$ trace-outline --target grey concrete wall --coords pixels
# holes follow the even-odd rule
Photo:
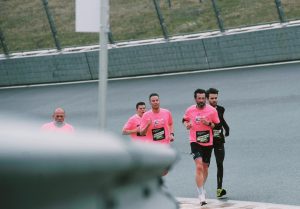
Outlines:
[[[218,37],[204,40],[206,52],[210,68],[215,68],[236,66],[256,64],[274,62],[294,60],[300,59],[300,26],[295,27],[289,27],[245,33]]]
[[[295,60],[300,59],[300,26],[285,27],[234,34],[225,34],[214,37],[190,40],[148,44],[129,47],[123,47],[113,48],[109,50],[109,65],[108,74],[109,78],[118,77],[176,72],[248,65]],[[90,51],[55,55],[4,59],[0,60],[0,86],[20,85],[29,84],[57,82],[98,79],[98,51]]]

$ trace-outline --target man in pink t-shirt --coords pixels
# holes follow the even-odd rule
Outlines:
[[[172,116],[170,111],[166,109],[160,108],[160,104],[159,95],[156,93],[152,93],[149,97],[149,101],[151,105],[151,110],[145,112],[142,118],[141,125],[141,134],[146,136],[147,141],[164,144],[169,144],[174,141],[174,134],[173,121]]]
[[[122,130],[122,134],[125,135],[130,135],[132,140],[134,141],[141,140],[146,140],[146,137],[141,135],[140,132],[140,126],[143,114],[145,113],[146,107],[145,103],[143,102],[138,102],[136,105],[136,114],[135,114],[129,118],[127,122],[125,124]]]
[[[200,205],[206,205],[204,185],[208,175],[208,169],[210,161],[212,151],[213,139],[213,134],[212,130],[216,124],[220,123],[218,115],[216,109],[206,103],[206,91],[202,89],[197,89],[194,93],[194,97],[196,104],[191,106],[187,108],[183,117],[183,123],[189,132],[189,136],[191,149],[191,153],[195,162],[196,168],[196,180],[197,188],[199,193]]]
[[[56,108],[52,116],[53,117],[53,121],[45,124],[40,128],[44,131],[55,132],[73,133],[74,131],[74,130],[73,126],[69,124],[64,121],[66,116],[65,111],[61,108]]]

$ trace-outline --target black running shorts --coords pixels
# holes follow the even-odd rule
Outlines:
[[[203,146],[195,142],[193,142],[190,144],[191,148],[191,155],[192,155],[194,160],[198,158],[202,158],[202,161],[205,163],[210,164],[211,155],[213,147],[214,146]]]

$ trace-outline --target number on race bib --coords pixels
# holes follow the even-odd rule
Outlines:
[[[214,135],[212,135],[216,138],[220,138],[221,136],[221,130],[220,129],[217,129],[213,130],[213,132]]]
[[[153,140],[156,141],[162,140],[165,139],[165,132],[164,128],[159,128],[155,129],[152,129]]]
[[[207,131],[196,131],[196,138],[197,142],[204,143],[208,143],[210,140],[210,134],[209,130],[205,130]]]

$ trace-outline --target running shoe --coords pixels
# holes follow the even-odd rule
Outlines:
[[[226,190],[224,189],[217,189],[217,197],[220,198],[222,198],[225,194],[226,196]]]
[[[207,204],[205,196],[205,191],[203,191],[203,193],[199,195],[200,205],[202,206]]]

